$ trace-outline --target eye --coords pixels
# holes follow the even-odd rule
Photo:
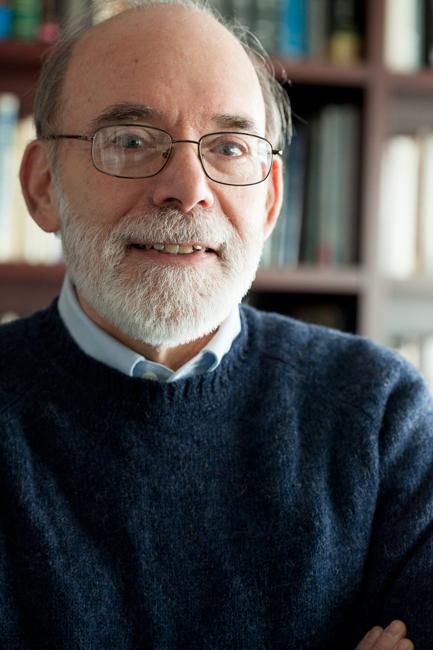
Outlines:
[[[215,156],[219,156],[225,158],[237,158],[249,155],[249,148],[247,142],[243,141],[243,139],[233,134],[228,134],[226,135],[217,137],[213,137],[206,141],[205,147],[205,151]]]
[[[149,149],[150,143],[145,141],[143,138],[138,135],[127,133],[122,134],[118,134],[112,137],[111,144],[125,149],[137,149],[145,147]]]
[[[242,156],[245,152],[245,147],[242,147],[239,143],[235,142],[224,142],[220,143],[217,149],[218,153],[222,154],[222,155],[231,157],[236,156]]]

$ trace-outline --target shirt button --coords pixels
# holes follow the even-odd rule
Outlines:
[[[145,379],[154,380],[158,380],[158,375],[155,373],[151,371],[147,371],[143,373],[142,378]]]

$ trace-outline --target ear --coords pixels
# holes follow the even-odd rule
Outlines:
[[[264,225],[264,233],[265,241],[270,236],[274,228],[281,209],[283,196],[283,167],[281,157],[276,157],[273,161],[271,171],[268,180],[268,190],[266,202],[266,219]]]
[[[55,232],[59,230],[60,226],[53,189],[53,182],[48,160],[48,155],[47,150],[44,144],[37,139],[28,144],[25,150],[21,163],[19,176],[23,195],[30,214],[36,223],[46,232]]]

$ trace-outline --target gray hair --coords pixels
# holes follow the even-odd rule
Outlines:
[[[112,16],[129,10],[164,4],[189,7],[212,16],[238,39],[252,63],[258,77],[264,100],[266,112],[266,136],[272,143],[274,147],[284,149],[285,144],[290,142],[292,131],[290,103],[286,92],[277,80],[272,62],[256,36],[244,27],[226,20],[204,0],[108,0],[104,0],[101,4],[101,11],[95,10],[95,3],[91,3],[94,8],[83,12],[72,21],[68,22],[58,40],[49,52],[43,64],[36,91],[34,106],[34,117],[37,137],[42,138],[60,128],[63,82],[74,47],[80,39],[94,25],[95,13],[102,21]],[[54,162],[57,150],[55,141],[47,141],[50,162]]]

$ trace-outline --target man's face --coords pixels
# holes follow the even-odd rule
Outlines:
[[[143,179],[122,179],[105,175],[93,168],[89,143],[76,141],[62,141],[56,187],[66,263],[80,296],[105,320],[132,338],[154,346],[173,346],[195,340],[215,330],[248,290],[254,278],[269,225],[266,220],[270,181],[248,187],[225,186],[208,179],[204,173],[197,155],[197,144],[177,143],[167,166],[157,175]],[[265,110],[259,83],[253,68],[242,48],[229,33],[204,14],[188,9],[166,5],[127,13],[94,29],[85,36],[73,56],[65,81],[61,133],[91,134],[101,124],[140,123],[164,129],[176,139],[197,140],[206,133],[224,130],[245,131],[265,135]],[[203,246],[203,251],[179,255],[137,248],[144,243],[193,244]]]

